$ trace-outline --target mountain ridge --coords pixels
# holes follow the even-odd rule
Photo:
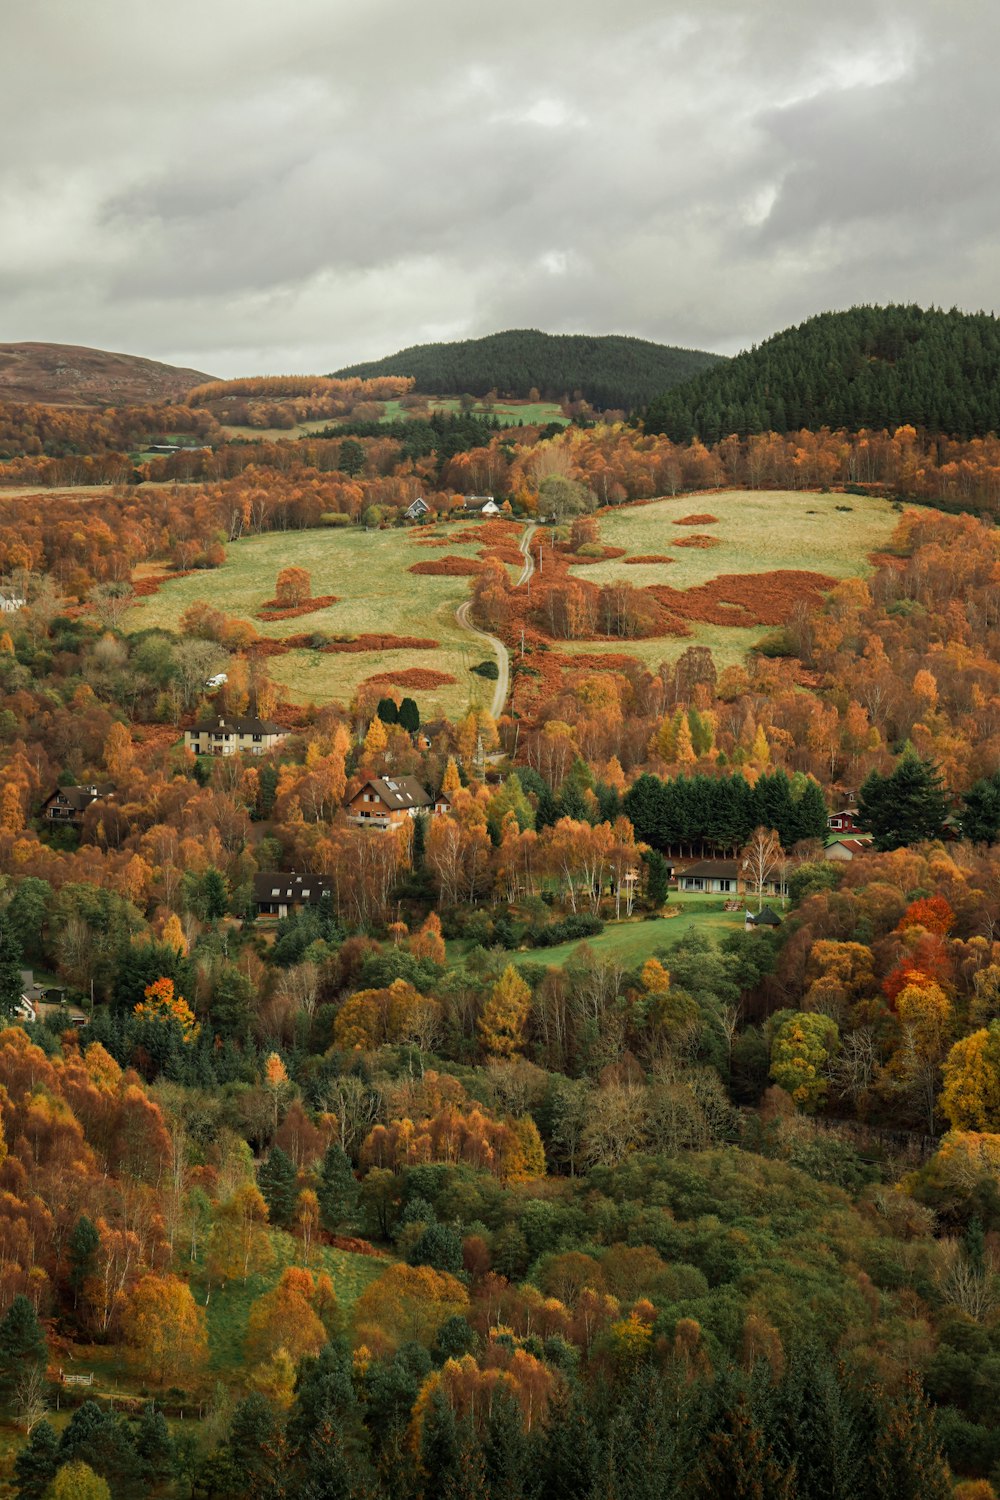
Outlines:
[[[21,403],[96,407],[140,404],[182,398],[193,385],[212,378],[205,373],[140,356],[82,346],[47,342],[26,341],[0,344],[0,400]]]

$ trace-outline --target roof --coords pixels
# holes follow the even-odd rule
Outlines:
[[[394,778],[373,778],[366,782],[361,790],[372,788],[384,804],[393,809],[406,809],[432,805],[433,799],[413,776]]]
[[[735,878],[741,873],[742,869],[741,863],[737,860],[717,859],[707,859],[696,863],[678,872],[678,879],[694,878]]]
[[[46,799],[43,805],[47,806],[55,800],[60,798],[75,811],[82,812],[95,800],[113,794],[116,789],[113,782],[101,782],[78,785],[56,787]]]
[[[872,840],[868,838],[849,837],[831,840],[826,847],[827,857],[831,857],[831,851],[837,848],[844,850],[848,857],[872,851]]]
[[[213,733],[264,734],[270,735],[287,733],[283,727],[272,721],[268,721],[253,717],[237,717],[220,716],[195,724],[190,730],[190,734]]]
[[[317,902],[327,895],[332,895],[333,883],[328,877],[290,872],[261,871],[254,877],[253,886],[254,900],[261,903],[276,902],[285,903],[301,901],[312,903]]]
[[[749,921],[755,926],[769,926],[774,927],[782,925],[782,920],[780,916],[769,907],[764,907],[759,913],[753,914],[748,914]]]
[[[491,495],[484,496],[463,496],[463,508],[467,510],[480,510],[491,504],[496,504],[494,497]]]

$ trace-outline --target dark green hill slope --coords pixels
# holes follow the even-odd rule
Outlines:
[[[418,390],[431,394],[469,394],[481,396],[494,389],[502,396],[526,398],[533,388],[547,401],[578,393],[599,408],[637,409],[662,391],[720,362],[722,356],[672,347],[626,336],[551,335],[534,330],[510,330],[481,338],[416,346],[379,360],[356,364],[334,372],[337,377],[372,377],[389,374],[414,376]]]
[[[667,389],[651,402],[643,418],[647,429],[684,442],[696,434],[705,442],[767,430],[783,432],[805,427],[883,428],[906,423],[962,438],[1000,431],[1000,322],[993,315],[894,305],[854,307],[848,311],[822,313],[678,387]]]

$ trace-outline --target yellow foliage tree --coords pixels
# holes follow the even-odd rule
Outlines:
[[[250,1308],[245,1343],[246,1356],[251,1363],[268,1363],[281,1350],[285,1350],[295,1364],[305,1356],[316,1356],[327,1341],[327,1331],[312,1304],[315,1288],[311,1274],[298,1268],[287,1268],[275,1287],[255,1300]]]
[[[511,1182],[525,1181],[544,1176],[546,1169],[544,1148],[539,1131],[532,1117],[527,1114],[508,1121],[509,1143],[504,1155],[502,1175],[504,1181]]]
[[[396,1264],[368,1286],[355,1303],[355,1321],[359,1338],[371,1347],[387,1342],[396,1346],[411,1339],[429,1348],[443,1323],[450,1317],[464,1314],[469,1304],[467,1291],[455,1277],[426,1266],[416,1267]]]
[[[60,1466],[46,1493],[46,1500],[111,1500],[111,1491],[106,1480],[97,1474],[83,1461],[77,1460]]]
[[[137,1017],[158,1022],[175,1021],[180,1029],[184,1042],[194,1042],[201,1030],[183,996],[175,995],[173,979],[162,977],[144,989],[144,1000],[135,1006],[134,1012]]]
[[[441,789],[450,795],[460,790],[462,785],[460,775],[454,757],[449,757],[442,782]]]
[[[478,1021],[479,1036],[485,1051],[492,1055],[508,1057],[520,1052],[524,1039],[523,1035],[531,1004],[531,990],[513,965],[508,965],[495,985]]]
[[[363,762],[368,764],[374,761],[384,753],[388,745],[388,736],[385,725],[379,717],[375,716],[371,721],[363,745]]]
[[[205,1313],[195,1302],[189,1285],[173,1275],[159,1276],[149,1274],[142,1277],[126,1297],[122,1318],[123,1337],[130,1350],[133,1361],[148,1380],[161,1384],[183,1385],[199,1374],[207,1360],[208,1350]]]
[[[179,916],[175,913],[170,913],[163,925],[160,936],[162,943],[184,956],[188,953],[188,942],[183,931]]]
[[[123,723],[115,722],[111,727],[105,740],[104,753],[104,764],[110,776],[117,781],[124,776],[133,763],[133,747],[129,729]]]
[[[966,1131],[1000,1132],[1000,1024],[994,1022],[989,1028],[977,1031],[961,1039],[952,1046],[942,1066],[944,1083],[939,1099],[939,1106],[955,1130]]]

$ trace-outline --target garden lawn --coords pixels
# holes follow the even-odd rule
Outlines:
[[[554,947],[529,949],[509,953],[509,961],[515,964],[536,964],[561,967],[574,957],[583,943],[601,958],[616,958],[629,967],[641,964],[657,950],[671,947],[692,932],[701,932],[715,938],[729,931],[740,930],[745,926],[743,912],[724,912],[725,898],[683,894],[671,891],[666,910],[680,911],[680,915],[658,919],[609,922],[603,932],[592,937],[570,941]],[[472,945],[462,939],[447,943],[449,962],[455,966],[463,962]]]
[[[359,683],[373,674],[417,668],[449,673],[457,682],[428,690],[402,688],[416,699],[424,721],[439,716],[460,717],[471,703],[490,704],[493,686],[469,671],[484,658],[484,643],[457,623],[454,610],[468,595],[469,577],[412,575],[409,565],[445,554],[475,558],[482,544],[449,544],[439,552],[417,546],[409,529],[374,530],[324,528],[267,534],[229,543],[224,566],[172,580],[128,614],[127,628],[133,633],[156,626],[176,631],[181,614],[194,600],[204,600],[229,614],[251,621],[260,635],[276,638],[318,631],[330,636],[356,636],[364,633],[433,638],[441,644],[437,649],[393,650],[358,653],[324,653],[301,648],[268,660],[271,675],[298,702],[348,702]],[[265,601],[274,597],[277,572],[292,563],[310,571],[314,596],[336,595],[338,603],[289,620],[262,622],[254,617]]]

